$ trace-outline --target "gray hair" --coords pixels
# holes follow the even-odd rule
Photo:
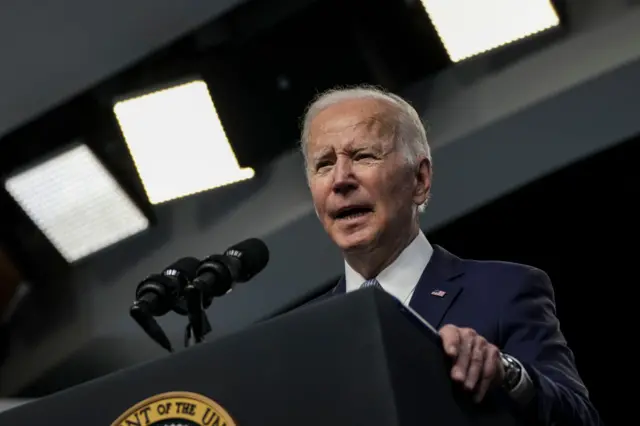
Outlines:
[[[405,100],[397,95],[373,86],[363,85],[345,88],[337,88],[329,90],[316,97],[306,110],[302,124],[302,129],[300,143],[306,166],[308,161],[307,152],[311,123],[318,114],[330,106],[344,101],[362,99],[371,99],[383,101],[391,106],[395,115],[394,119],[398,122],[397,142],[401,143],[407,162],[411,165],[415,165],[420,158],[425,158],[432,164],[431,153],[423,123],[415,108]],[[426,203],[420,207],[420,211],[424,210]]]

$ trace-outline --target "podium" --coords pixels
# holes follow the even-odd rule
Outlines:
[[[438,335],[418,317],[389,295],[374,287],[313,302],[290,312],[254,325],[240,332],[198,345],[166,357],[94,380],[0,414],[0,424],[8,426],[62,425],[175,426],[207,425],[228,426],[354,426],[363,425],[397,426],[519,425],[518,419],[499,394],[491,394],[484,403],[477,404],[449,378],[450,365],[443,353]]]

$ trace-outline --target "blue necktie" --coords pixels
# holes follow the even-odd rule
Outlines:
[[[382,288],[379,282],[374,278],[375,279],[370,279],[364,282],[360,287],[360,288],[373,287]]]

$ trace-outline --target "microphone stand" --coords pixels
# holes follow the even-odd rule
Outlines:
[[[184,341],[184,347],[187,348],[192,346],[197,343],[201,343],[204,339],[204,335],[205,335],[211,331],[211,327],[208,320],[205,315],[204,320],[204,326],[202,335],[199,337],[198,341],[190,342],[193,335],[193,325],[189,322],[185,328]]]
[[[185,332],[185,346],[189,346],[189,341],[192,334],[193,336],[195,344],[200,343],[204,340],[204,336],[212,330],[211,325],[205,312],[204,307],[205,302],[203,292],[200,288],[199,288],[191,284],[186,287],[184,292],[186,300],[189,323]],[[208,306],[211,302],[209,300]]]

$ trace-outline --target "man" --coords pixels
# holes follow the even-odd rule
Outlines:
[[[302,133],[302,144],[308,179],[316,212],[325,230],[345,256],[345,274],[333,292],[349,292],[368,285],[378,286],[411,307],[439,330],[447,354],[454,360],[451,377],[481,401],[491,387],[503,387],[521,408],[533,413],[541,425],[596,425],[601,421],[576,370],[573,356],[559,328],[551,283],[545,273],[532,267],[504,262],[483,262],[460,259],[437,246],[432,246],[420,230],[419,215],[429,199],[432,176],[432,161],[424,128],[416,111],[400,97],[372,88],[359,87],[327,92],[313,102],[306,113]]]

